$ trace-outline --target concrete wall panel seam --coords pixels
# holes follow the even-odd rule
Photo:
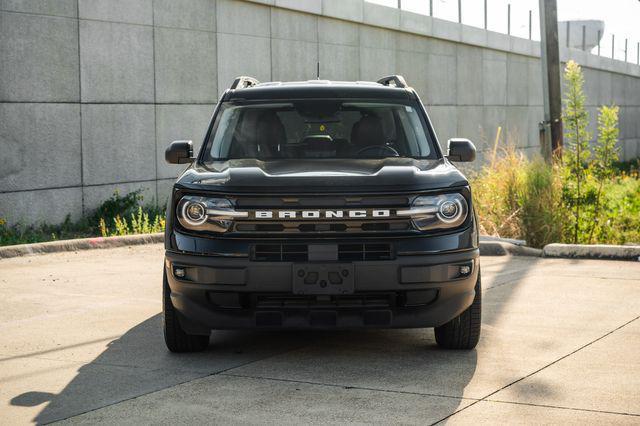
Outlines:
[[[152,33],[153,59],[153,98],[154,104],[157,104],[157,84],[156,55],[156,21],[155,17],[156,13],[156,1],[152,0],[152,21],[153,29]],[[154,105],[153,113],[154,113],[154,156],[156,159],[158,155],[157,138],[157,109]],[[159,180],[158,179],[158,165],[156,160],[154,166],[155,181]],[[158,195],[157,185],[156,183],[155,197],[156,203],[158,199]]]
[[[82,109],[80,106],[79,111],[79,118],[80,140],[80,162],[79,166],[81,179],[81,185],[83,188],[85,184],[84,177],[83,163],[84,161],[83,152],[82,145],[83,147],[82,138]],[[80,32],[78,27],[77,43],[78,53],[78,81],[79,93],[81,96],[82,90],[82,76],[81,57],[81,53]],[[81,191],[81,211],[83,216],[87,215],[86,214],[85,206],[84,190]],[[76,8],[76,17],[79,17],[80,14],[79,9],[79,4],[78,0],[75,1]]]

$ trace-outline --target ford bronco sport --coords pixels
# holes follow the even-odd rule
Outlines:
[[[474,349],[480,336],[481,291],[477,222],[468,181],[451,161],[473,161],[476,147],[467,139],[449,139],[447,156],[442,153],[427,113],[417,94],[401,76],[388,76],[376,82],[334,82],[324,81],[260,83],[251,77],[238,77],[218,102],[199,153],[195,158],[191,141],[174,141],[165,152],[167,162],[191,164],[175,182],[167,211],[163,292],[164,334],[168,349],[177,353],[206,349],[211,329],[326,329],[435,327],[435,339],[442,348]]]

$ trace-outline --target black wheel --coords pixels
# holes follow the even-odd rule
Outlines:
[[[202,351],[207,348],[209,341],[209,336],[201,335],[194,335],[188,334],[182,329],[177,316],[177,312],[172,304],[170,297],[170,289],[167,281],[166,270],[163,275],[163,323],[165,343],[168,349],[172,352],[193,352]]]
[[[477,282],[475,286],[475,296],[472,305],[458,316],[445,324],[434,329],[436,342],[441,347],[448,349],[474,349],[479,340],[481,328],[481,306],[482,302],[481,291],[481,280],[479,271]]]

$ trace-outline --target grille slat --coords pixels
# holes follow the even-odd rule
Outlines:
[[[282,262],[305,262],[309,260],[309,254],[308,245],[304,244],[256,244],[252,250],[252,260],[257,261]],[[355,244],[337,244],[338,256],[338,261],[366,261],[389,260],[395,258],[391,244],[381,243],[357,243]]]
[[[305,244],[260,244],[253,247],[253,260],[260,261],[299,261],[303,262],[308,260],[308,246]]]

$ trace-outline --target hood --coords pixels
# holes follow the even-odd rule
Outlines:
[[[272,192],[277,193],[326,192],[396,192],[417,191],[465,186],[469,183],[459,170],[445,159],[432,160],[404,158],[387,158],[385,159],[346,159],[278,160],[263,161],[252,159],[231,160],[210,163],[205,167],[201,165],[195,165],[186,170],[178,180],[178,186],[193,189],[233,193],[259,193]]]

